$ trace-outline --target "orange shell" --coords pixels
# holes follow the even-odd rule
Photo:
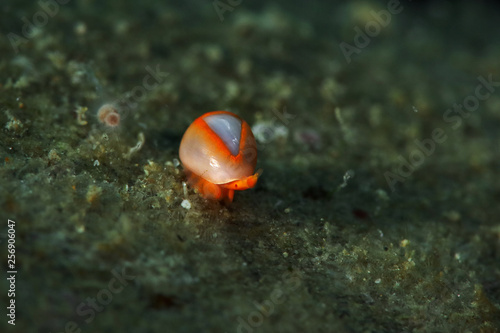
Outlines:
[[[217,200],[232,201],[234,196],[234,190],[242,190],[253,188],[257,181],[259,173],[254,173],[257,160],[257,151],[255,139],[249,125],[242,119],[233,113],[225,111],[213,111],[205,114],[196,119],[187,129],[182,139],[179,150],[180,159],[185,169],[189,184],[195,188],[203,197]],[[232,129],[240,135],[239,142],[234,137],[232,143],[238,143],[237,150],[232,153],[230,149],[217,133],[206,121],[209,116],[217,116],[209,118],[211,123],[221,121],[228,127],[232,124],[241,124],[241,128]],[[228,133],[231,139],[234,132]],[[225,122],[224,118],[231,121]],[[224,131],[228,128],[224,127]]]

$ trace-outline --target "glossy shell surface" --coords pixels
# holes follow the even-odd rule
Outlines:
[[[189,171],[213,184],[225,184],[244,179],[253,175],[257,160],[256,142],[249,126],[245,121],[233,113],[225,111],[213,111],[205,114],[195,120],[186,131],[182,139],[179,151],[179,155],[184,167]]]

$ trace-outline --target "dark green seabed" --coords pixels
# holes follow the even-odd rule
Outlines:
[[[0,332],[500,332],[500,61],[499,6],[492,2],[330,1],[182,1],[6,0],[1,2],[0,75],[0,249],[2,266]],[[182,183],[186,180],[177,156],[182,133],[197,116],[213,110],[229,110],[243,117],[254,129],[259,148],[258,167],[264,170],[255,189],[237,193],[231,206],[205,200]],[[114,103],[122,121],[113,129],[99,122],[97,111],[104,103]],[[15,239],[15,274],[8,273],[8,240]],[[9,303],[15,299],[15,326],[8,323]],[[9,294],[11,274],[15,276],[14,295]]]

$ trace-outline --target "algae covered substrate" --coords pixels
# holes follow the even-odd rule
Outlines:
[[[500,37],[498,26],[499,5],[485,1],[248,1],[244,0],[186,1],[5,0],[0,3],[0,178],[1,332],[498,332],[500,328],[500,161]],[[180,140],[188,125],[202,113],[227,109],[248,121],[258,142],[258,168],[264,170],[254,189],[238,192],[232,205],[206,200],[188,186],[178,154]],[[105,103],[120,115],[118,127],[103,123],[97,111]]]

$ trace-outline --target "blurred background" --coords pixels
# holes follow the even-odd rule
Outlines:
[[[9,296],[10,281],[2,280],[3,309],[15,299],[15,327],[5,315],[0,322],[1,332],[366,332],[498,332],[500,328],[500,237],[499,210],[500,40],[498,29],[499,4],[492,1],[339,1],[331,2],[223,0],[205,1],[114,1],[70,0],[8,1],[1,2],[0,39],[0,204],[3,221],[15,220],[16,296]],[[258,143],[258,168],[264,169],[255,189],[237,193],[232,206],[205,200],[188,187],[178,156],[179,141],[191,122],[205,112],[228,109],[249,122]],[[0,252],[7,273],[8,223],[0,229]],[[103,105],[112,106],[108,114],[98,113]]]

